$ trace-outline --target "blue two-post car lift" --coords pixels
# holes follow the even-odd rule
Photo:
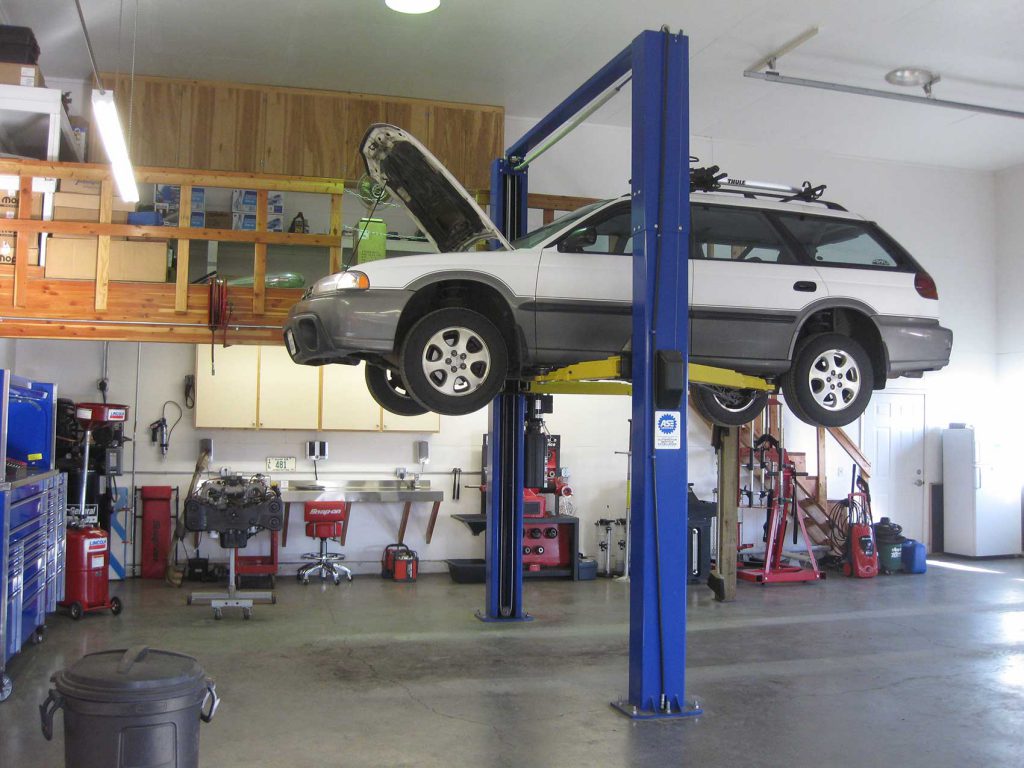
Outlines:
[[[526,232],[528,173],[528,157],[569,121],[582,115],[604,93],[632,79],[632,150],[633,324],[631,358],[632,400],[632,479],[630,577],[630,658],[628,698],[613,705],[632,718],[678,717],[700,713],[696,703],[685,698],[687,549],[686,369],[688,332],[689,146],[687,36],[666,31],[645,31],[496,160],[492,168],[491,217],[508,237],[515,238]],[[522,555],[524,439],[527,399],[521,386],[510,387],[492,403],[487,536],[486,607],[481,619],[498,622],[527,620],[522,601]]]

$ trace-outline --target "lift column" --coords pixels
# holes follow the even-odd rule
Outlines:
[[[632,501],[631,510],[629,684],[628,699],[614,703],[619,710],[634,718],[673,717],[697,714],[699,709],[685,698],[687,546],[686,367],[688,347],[689,137],[688,108],[688,40],[683,34],[643,32],[632,44],[632,213],[633,227],[632,446]],[[656,394],[674,384],[677,395]]]

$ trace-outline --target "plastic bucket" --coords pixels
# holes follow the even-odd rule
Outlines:
[[[196,768],[199,764],[199,721],[210,722],[219,704],[215,686],[193,657],[182,654],[138,646],[86,655],[68,669],[54,674],[50,681],[55,684],[40,709],[43,734],[49,741],[52,737],[53,716],[58,709],[64,709],[65,768]]]
[[[879,568],[884,573],[890,573],[902,570],[902,557],[903,541],[895,543],[881,542],[877,544],[879,559]]]

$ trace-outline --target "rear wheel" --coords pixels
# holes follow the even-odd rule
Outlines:
[[[800,419],[815,426],[836,427],[844,426],[856,420],[865,410],[870,399],[873,386],[873,372],[868,354],[859,342],[841,334],[829,333],[810,337],[799,346],[790,369],[782,376],[782,389],[791,409]]]
[[[696,410],[703,416],[714,424],[728,427],[741,426],[753,421],[762,411],[767,403],[768,395],[766,391],[733,388],[698,384],[690,384],[690,390]]]
[[[430,410],[444,415],[463,415],[472,413],[487,405],[501,390],[508,371],[508,352],[502,335],[491,321],[477,312],[459,308],[447,308],[435,311],[423,317],[410,329],[402,345],[400,356],[401,375],[414,399]]]
[[[405,384],[397,370],[377,366],[366,363],[365,368],[365,380],[368,390],[377,404],[394,414],[402,416],[416,416],[427,412],[427,409],[411,397]]]
[[[69,607],[69,613],[70,617],[74,620],[80,620],[84,612],[82,604],[78,602],[73,602]]]
[[[123,608],[123,604],[119,597],[111,597],[110,604],[110,609],[112,614],[116,616],[122,612]]]

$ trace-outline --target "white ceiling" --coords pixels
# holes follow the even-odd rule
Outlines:
[[[511,116],[541,116],[641,31],[666,24],[689,34],[691,50],[691,127],[694,134],[723,140],[794,145],[859,157],[988,170],[1024,164],[1024,121],[761,82],[742,77],[742,70],[812,25],[821,27],[818,36],[778,63],[783,74],[889,89],[882,76],[898,65],[922,65],[942,74],[936,97],[1024,110],[1024,3],[1020,0],[684,0],[443,0],[440,10],[424,16],[404,16],[388,10],[380,0],[82,0],[101,70],[129,70],[136,4],[139,10],[136,67],[138,73],[355,91],[503,105]],[[43,52],[40,63],[46,76],[86,78],[90,71],[73,0],[0,0],[0,19],[33,28]],[[596,123],[627,124],[628,99],[617,99],[592,118]]]

